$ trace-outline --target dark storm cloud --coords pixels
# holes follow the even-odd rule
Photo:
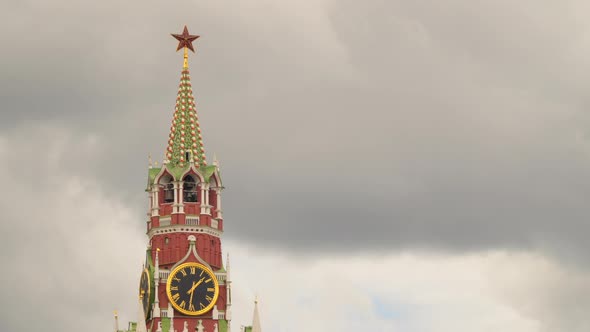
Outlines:
[[[588,249],[583,236],[588,231],[585,199],[590,191],[587,98],[589,48],[583,2],[541,5],[537,2],[481,1],[395,1],[304,3],[287,4],[226,2],[161,3],[148,1],[122,4],[108,1],[92,4],[22,2],[8,5],[1,35],[8,43],[2,62],[0,127],[4,130],[37,122],[59,123],[76,132],[95,135],[99,144],[92,157],[71,153],[64,164],[71,172],[96,178],[104,187],[135,205],[139,221],[145,208],[144,185],[147,152],[162,156],[179,76],[181,54],[174,54],[175,41],[167,35],[187,24],[191,32],[203,35],[197,42],[197,56],[191,56],[191,71],[209,160],[215,151],[221,161],[225,184],[224,202],[227,236],[261,245],[302,250],[363,250],[421,248],[460,250],[539,247],[567,255]],[[15,38],[13,30],[29,38]]]

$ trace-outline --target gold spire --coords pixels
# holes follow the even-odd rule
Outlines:
[[[188,69],[188,48],[186,47],[184,47],[184,54],[183,69]]]

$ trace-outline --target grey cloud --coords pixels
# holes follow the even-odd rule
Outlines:
[[[97,220],[83,210],[69,218],[56,219],[69,205],[67,200],[57,207],[46,203],[19,215],[11,196],[0,199],[3,212],[2,234],[18,234],[37,243],[42,256],[40,267],[52,271],[48,280],[58,288],[44,291],[40,305],[50,308],[56,296],[103,313],[134,295],[135,268],[108,265],[117,261],[126,264],[142,251],[144,238],[134,235],[143,230],[147,155],[162,156],[179,77],[181,55],[174,53],[175,41],[167,35],[187,24],[192,32],[203,35],[197,42],[197,56],[191,56],[191,72],[208,156],[215,152],[221,160],[225,189],[223,200],[227,238],[302,255],[423,250],[459,252],[511,248],[545,252],[573,265],[586,261],[588,227],[586,198],[590,192],[587,95],[589,61],[587,3],[578,2],[451,1],[292,2],[280,6],[267,2],[103,2],[86,3],[23,1],[2,4],[0,27],[3,50],[0,66],[0,153],[3,163],[0,179],[16,187],[18,197],[35,195],[53,203],[57,180],[100,194],[77,203],[95,212],[117,199],[126,213],[87,231],[118,238],[117,246],[101,256],[79,241],[95,239],[77,228],[93,226]],[[105,297],[78,297],[92,285],[59,278],[69,266],[85,266],[115,285],[122,278],[103,271],[106,267],[123,270],[125,278],[117,289],[99,288]],[[2,265],[21,270],[38,252],[34,246],[17,253],[19,236],[3,241]],[[50,326],[72,331],[75,322],[61,319],[71,307],[64,305],[45,311],[28,329]],[[4,330],[22,330],[24,325],[13,318],[25,316],[29,309],[25,300],[4,304],[0,324]],[[549,330],[584,325],[563,323],[562,316],[581,322],[584,317],[555,314],[547,325]],[[568,292],[584,292],[586,280],[571,290],[555,291],[570,309],[574,302]],[[36,278],[26,275],[14,291],[25,290]],[[3,285],[18,285],[15,275],[2,275]],[[90,324],[98,326],[108,320],[96,316]],[[88,257],[99,259],[95,266],[86,266]],[[66,199],[76,199],[75,191],[64,194]],[[116,253],[128,253],[129,257],[115,259]],[[542,317],[549,305],[534,314]],[[49,233],[51,244],[41,241]]]
[[[570,257],[588,249],[582,236],[588,211],[583,198],[588,191],[588,142],[585,88],[587,63],[582,2],[570,7],[532,3],[454,1],[443,5],[426,1],[289,3],[286,8],[262,3],[183,3],[184,12],[173,5],[147,1],[141,5],[106,2],[90,7],[74,4],[65,15],[57,5],[13,4],[9,23],[41,45],[12,36],[5,28],[2,33],[10,47],[2,66],[2,127],[5,132],[37,122],[52,123],[95,136],[98,147],[90,157],[77,150],[63,158],[70,172],[96,178],[106,190],[121,196],[136,212],[139,223],[146,205],[143,189],[148,151],[159,157],[163,151],[180,69],[180,54],[173,54],[174,40],[167,35],[185,24],[203,37],[197,41],[197,55],[191,57],[191,69],[208,155],[216,152],[222,163],[226,190],[223,196],[228,237],[291,250],[327,251],[420,248],[455,250],[482,250],[501,247],[538,248]]]
[[[22,331],[37,330],[70,331],[86,326],[89,331],[107,330],[113,326],[111,313],[114,308],[135,308],[136,288],[145,246],[141,223],[133,223],[135,214],[114,197],[104,193],[96,180],[69,172],[64,165],[64,157],[75,151],[80,158],[97,148],[92,137],[73,134],[62,128],[37,125],[17,132],[0,136],[0,158],[2,162],[0,181],[5,189],[0,200],[0,208],[3,212],[0,232],[3,236],[0,261],[5,270],[0,277],[3,286],[0,289],[0,329],[4,331]],[[131,312],[122,312],[122,319],[134,318]],[[24,140],[18,133],[28,135]]]

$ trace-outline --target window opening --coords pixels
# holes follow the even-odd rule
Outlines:
[[[163,201],[166,203],[170,203],[174,202],[174,184],[172,183],[172,179],[170,175],[166,175],[162,180],[161,182],[160,182],[164,192],[163,193]]]
[[[191,175],[187,175],[184,179],[183,192],[183,196],[184,202],[197,202],[198,198],[197,191],[197,185],[195,180]]]
[[[170,203],[174,201],[174,187],[172,183],[167,183],[164,188],[164,200],[166,203]]]

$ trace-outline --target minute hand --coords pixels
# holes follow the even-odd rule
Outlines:
[[[204,277],[200,279],[197,283],[193,285],[191,289],[188,292],[187,290],[187,294],[191,294],[196,288],[197,287],[202,283],[205,278]]]

